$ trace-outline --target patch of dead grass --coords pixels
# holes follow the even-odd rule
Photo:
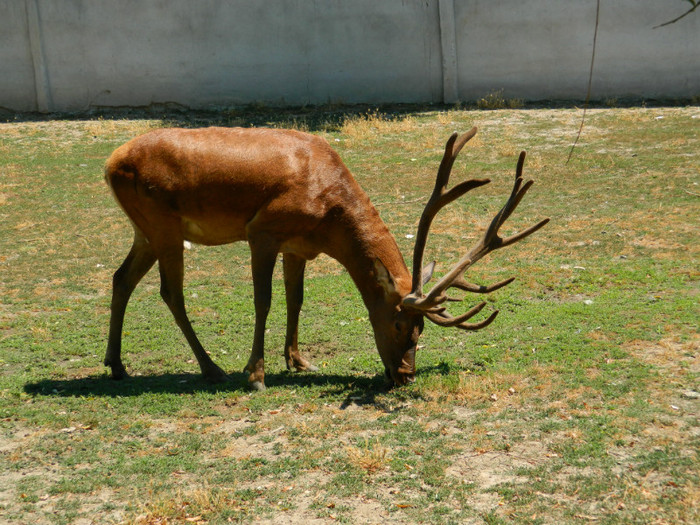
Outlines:
[[[641,237],[633,240],[630,243],[634,246],[646,248],[654,250],[674,250],[683,249],[684,245],[664,237],[659,237],[652,235],[645,235]]]
[[[551,399],[552,393],[556,386],[555,381],[558,372],[553,367],[541,365],[517,372],[491,371],[486,374],[475,374],[468,371],[459,372],[459,386],[450,394],[449,398],[462,404],[473,404],[478,402],[487,401],[491,402],[488,412],[493,413],[498,413],[507,408],[518,408],[531,403],[536,399]]]
[[[369,474],[373,474],[387,467],[391,459],[391,454],[389,449],[380,445],[378,440],[370,444],[369,439],[366,437],[364,446],[361,447],[351,446],[346,447],[345,450],[349,463]]]
[[[410,116],[397,119],[393,119],[382,113],[378,110],[374,110],[363,114],[346,118],[341,126],[341,132],[350,138],[356,140],[365,140],[377,134],[392,134],[412,131],[416,129],[417,124],[414,118]]]
[[[623,348],[628,351],[636,358],[644,362],[671,372],[675,374],[685,374],[686,369],[695,374],[700,373],[700,334],[695,334],[689,341],[682,341],[676,336],[668,337],[658,341],[633,340],[624,344]]]
[[[177,523],[190,523],[203,525],[209,522],[209,517],[213,515],[231,511],[245,513],[247,506],[245,502],[236,499],[232,496],[234,492],[232,488],[219,487],[215,490],[206,485],[186,490],[179,489],[175,495],[154,494],[148,502],[142,505],[141,512],[136,516],[127,520],[123,521],[121,525],[167,525]]]

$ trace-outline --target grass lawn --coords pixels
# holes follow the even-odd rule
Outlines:
[[[22,120],[0,123],[0,523],[104,524],[264,523],[609,524],[618,523],[691,524],[700,522],[699,394],[700,107],[614,108],[591,110],[571,162],[565,163],[582,114],[577,109],[531,109],[481,110],[443,109],[355,112],[334,108],[204,114],[75,120]],[[409,261],[417,221],[429,194],[448,134],[478,125],[480,132],[461,152],[451,179],[489,177],[493,181],[446,208],[436,219],[425,256],[443,273],[472,245],[509,192],[519,150],[528,150],[524,174],[537,182],[504,229],[506,234],[551,216],[551,223],[530,238],[481,260],[469,273],[469,280],[486,284],[517,276],[515,283],[490,295],[483,316],[497,308],[502,312],[491,326],[469,334],[426,323],[415,384],[387,391],[366,311],[344,268],[323,255],[308,265],[299,347],[321,370],[315,373],[287,373],[282,356],[285,318],[281,266],[276,269],[272,310],[268,322],[266,392],[249,393],[244,368],[252,343],[253,309],[248,247],[242,244],[214,248],[197,246],[186,252],[185,293],[190,317],[205,348],[234,379],[227,385],[209,386],[201,380],[191,352],[158,293],[157,270],[148,274],[131,299],[124,329],[124,360],[132,378],[113,382],[101,364],[106,345],[112,275],[131,245],[131,227],[104,185],[101,166],[114,148],[144,131],[166,125],[199,126],[211,124],[294,127],[322,135],[334,146],[371,198]],[[464,309],[481,300],[468,296]]]

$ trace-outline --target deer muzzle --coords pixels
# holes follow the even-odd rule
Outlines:
[[[415,359],[416,347],[412,345],[404,354],[399,365],[396,369],[387,371],[389,378],[395,385],[400,386],[407,383],[411,383],[415,381]]]

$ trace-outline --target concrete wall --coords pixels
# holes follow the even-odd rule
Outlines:
[[[504,90],[504,95],[530,100],[553,99],[584,99],[589,75],[596,15],[596,0],[561,1],[551,0],[471,0],[460,2],[455,1],[458,35],[459,77],[460,95],[464,100],[474,99],[495,88]],[[679,0],[601,0],[592,96],[599,99],[618,97],[663,98],[690,98],[700,94],[700,13],[694,13],[675,24],[662,28],[653,28],[684,12],[689,4]]]
[[[502,88],[505,96],[527,99],[581,99],[585,97],[595,19],[596,0],[501,0],[249,0],[0,0],[0,107],[18,111],[70,111],[109,106],[143,106],[155,103],[175,103],[194,108],[221,107],[253,102],[293,105],[333,102],[450,102],[475,99]],[[602,2],[593,97],[692,97],[700,94],[700,15],[694,14],[667,28],[652,28],[686,9],[682,0],[619,0]]]

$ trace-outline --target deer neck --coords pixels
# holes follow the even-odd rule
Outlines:
[[[376,310],[384,307],[397,308],[401,297],[409,293],[411,288],[411,276],[396,242],[374,207],[371,205],[360,213],[346,213],[340,223],[340,234],[335,237],[341,239],[341,244],[334,253],[328,253],[341,263],[348,271],[360,293],[371,317]],[[393,298],[389,298],[376,270],[376,260],[381,262],[388,272],[398,293]]]

